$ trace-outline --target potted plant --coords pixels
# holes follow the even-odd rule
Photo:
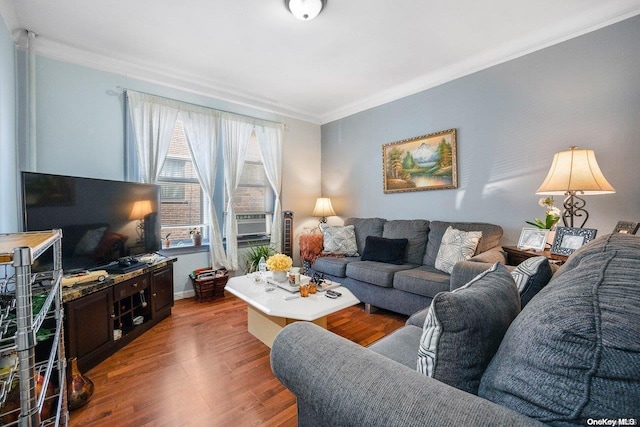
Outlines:
[[[169,237],[171,234],[172,233],[169,233],[162,239],[164,248],[169,248],[170,246],[170,242]]]
[[[202,243],[202,236],[199,229],[198,228],[194,228],[190,231],[190,235],[194,246],[200,246]]]
[[[244,258],[245,264],[245,270],[247,274],[252,273],[258,270],[258,265],[261,258],[264,258],[265,260],[275,253],[275,250],[271,247],[267,245],[261,245],[259,246],[253,246],[249,248]]]

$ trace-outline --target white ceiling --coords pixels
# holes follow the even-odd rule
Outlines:
[[[298,21],[287,11],[283,0],[118,0],[98,1],[76,0],[0,0],[0,13],[17,41],[22,28],[36,32],[36,51],[41,55],[118,73],[318,123],[325,123],[419,91],[611,24],[640,13],[640,0],[329,0],[325,10],[313,21]]]

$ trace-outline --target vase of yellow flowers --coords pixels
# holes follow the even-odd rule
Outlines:
[[[279,253],[269,257],[266,261],[267,266],[268,270],[273,273],[273,280],[279,282],[283,282],[287,280],[287,273],[292,266],[293,261],[289,256]]]

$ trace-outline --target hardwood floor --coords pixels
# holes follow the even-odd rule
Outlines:
[[[247,316],[246,303],[228,294],[224,299],[205,303],[196,303],[194,299],[176,300],[173,315],[85,374],[95,383],[95,393],[87,405],[71,413],[70,426],[228,426],[297,426],[295,398],[272,374],[269,359],[270,349],[247,332]],[[365,346],[390,333],[404,324],[407,317],[381,310],[369,315],[365,314],[362,304],[344,310],[328,317],[328,329],[355,342]]]

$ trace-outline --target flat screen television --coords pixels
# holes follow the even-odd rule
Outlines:
[[[159,208],[160,187],[156,185],[29,172],[22,172],[22,192],[23,226],[24,231],[36,231],[62,228],[62,254],[63,268],[67,271],[79,269],[89,269],[108,264],[124,256],[155,252],[161,248]]]

